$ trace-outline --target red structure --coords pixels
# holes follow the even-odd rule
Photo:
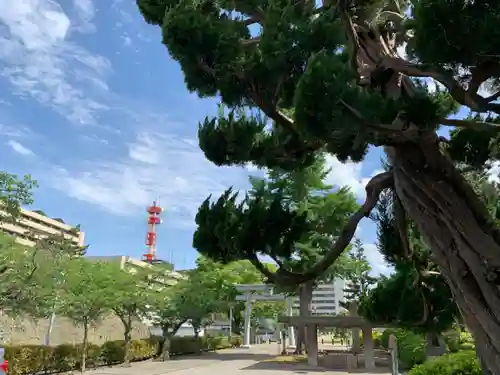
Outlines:
[[[156,201],[153,201],[153,204],[147,208],[148,218],[147,222],[148,224],[148,229],[146,239],[147,253],[143,255],[143,260],[147,262],[154,262],[156,259],[156,241],[157,239],[156,226],[162,223],[160,216],[163,210],[160,206],[157,205]]]

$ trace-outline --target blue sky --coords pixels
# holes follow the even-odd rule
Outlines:
[[[72,224],[80,224],[86,235],[90,255],[127,255],[139,257],[143,254],[146,228],[145,206],[159,195],[165,211],[164,222],[158,233],[158,256],[173,261],[179,269],[192,267],[197,253],[191,246],[194,225],[193,218],[200,203],[211,193],[217,194],[232,185],[239,189],[247,187],[249,170],[242,168],[217,168],[206,161],[197,146],[196,134],[199,121],[217,111],[215,100],[202,100],[185,89],[182,73],[160,42],[161,37],[158,29],[145,24],[136,9],[135,1],[117,0],[17,0],[0,2],[0,131],[2,135],[0,169],[19,174],[30,173],[40,184],[33,209],[41,209],[50,216],[59,217]],[[328,160],[333,169],[328,181],[336,185],[349,185],[362,199],[364,183],[380,168],[381,151],[373,150],[361,165],[341,164],[332,158]],[[375,249],[375,233],[372,223],[363,222],[357,234],[366,242],[370,259],[377,272],[385,269],[380,256]]]

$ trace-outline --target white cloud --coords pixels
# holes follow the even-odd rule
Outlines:
[[[402,45],[396,48],[396,51],[400,58],[407,59],[407,55],[406,51],[407,43],[403,43]]]
[[[391,271],[391,267],[385,262],[383,257],[377,248],[376,244],[364,244],[363,246],[365,250],[365,254],[372,268],[372,273],[374,276],[383,275],[388,275]]]
[[[98,97],[107,87],[104,78],[111,68],[109,61],[101,56],[92,54],[71,41],[69,32],[72,26],[71,20],[55,0],[17,0],[15,1],[0,1],[0,26],[0,51],[0,75],[8,79],[13,87],[13,93],[23,97],[32,97],[44,106],[51,107],[74,123],[85,124],[96,124],[95,112],[107,107]],[[88,30],[93,14],[93,7],[90,0],[75,0],[74,4],[78,18],[75,31],[81,31],[82,24]],[[87,90],[89,82],[95,92]]]
[[[381,170],[375,170],[367,177],[362,177],[362,163],[352,163],[354,162],[341,163],[336,157],[329,155],[326,160],[327,167],[332,169],[331,170],[327,177],[326,182],[328,184],[333,185],[338,187],[349,186],[356,195],[360,198],[365,198],[365,193],[364,188],[371,178],[372,177],[381,172]]]
[[[95,15],[95,9],[92,0],[73,0],[74,7],[76,11],[78,17],[78,21],[79,21],[77,25],[78,31],[83,32],[91,32],[95,31],[95,26],[91,23]]]
[[[158,197],[166,210],[165,220],[174,220],[168,225],[181,226],[192,226],[194,217],[200,205],[210,193],[217,197],[224,190],[236,183],[235,189],[243,188],[247,183],[247,172],[242,168],[225,168],[217,167],[206,160],[197,146],[186,140],[171,134],[141,133],[128,146],[128,154],[118,161],[89,161],[87,165],[80,166],[76,165],[70,170],[59,168],[53,178],[53,186],[74,198],[94,204],[111,213],[121,215],[142,215],[145,206]]]
[[[496,161],[495,161],[491,163],[491,166],[489,170],[488,171],[488,179],[491,183],[492,182],[500,183],[500,162]]]
[[[28,148],[24,146],[20,143],[16,141],[12,140],[9,140],[7,143],[14,151],[24,156],[29,156],[34,155],[34,152]]]

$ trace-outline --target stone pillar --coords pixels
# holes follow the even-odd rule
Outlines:
[[[244,321],[244,338],[242,348],[249,348],[251,347],[250,343],[251,327],[251,314],[252,292],[246,292],[245,296],[246,296],[245,308]]]
[[[395,335],[391,334],[389,337],[389,348],[391,356],[391,369],[392,375],[399,375],[399,363],[398,354],[397,341]]]
[[[364,360],[365,368],[370,371],[374,370],[376,366],[375,367],[374,345],[372,333],[372,328],[365,326],[363,329],[363,336],[364,356]]]
[[[295,332],[295,328],[290,324],[289,323],[288,330],[288,347],[292,349],[296,349]],[[288,297],[287,302],[287,315],[291,317],[293,314],[293,302],[292,297]]]
[[[307,343],[306,347],[308,360],[308,364],[312,366],[318,366],[318,343],[317,330],[317,326],[313,324],[306,326],[306,343]]]
[[[352,336],[352,344],[351,349],[354,355],[355,354],[359,354],[361,351],[360,328],[355,327],[357,328],[352,328],[351,332]],[[354,317],[354,316],[358,317],[357,308],[357,303],[355,302],[351,302],[349,309],[349,315]]]

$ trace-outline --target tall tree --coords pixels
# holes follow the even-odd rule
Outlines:
[[[346,287],[344,289],[344,299],[341,303],[342,307],[349,309],[349,305],[354,302],[358,303],[368,294],[370,287],[376,283],[377,278],[370,275],[372,269],[365,254],[365,250],[362,241],[357,238],[354,242],[352,250],[349,253],[349,257],[351,261],[351,266],[352,270],[350,272]]]
[[[200,146],[208,159],[219,165],[241,165],[250,161],[260,166],[296,169],[312,163],[318,152],[327,151],[342,160],[362,161],[370,145],[384,147],[394,167],[372,178],[366,188],[367,198],[361,209],[348,220],[344,231],[325,257],[305,272],[282,272],[273,279],[297,284],[316,278],[327,270],[351,240],[359,221],[371,213],[382,190],[391,189],[395,193],[401,224],[407,216],[413,220],[447,279],[464,317],[476,339],[486,373],[500,373],[500,258],[500,230],[453,160],[476,166],[498,157],[498,130],[500,63],[496,48],[500,41],[497,25],[500,19],[499,1],[435,0],[400,0],[384,1],[344,0],[316,2],[308,1],[283,1],[137,0],[139,8],[146,21],[161,28],[164,43],[184,71],[187,88],[203,97],[216,96],[231,109],[228,114],[205,119],[199,129]],[[272,216],[289,220],[275,220],[295,230],[301,221],[293,215],[279,211]],[[466,119],[447,118],[460,104],[475,113]],[[441,124],[459,129],[447,141],[436,133]],[[428,78],[439,83],[444,89],[428,90],[420,78]],[[213,210],[233,204],[228,193]],[[406,43],[408,58],[401,58],[396,49]],[[477,91],[489,85],[490,95]],[[400,235],[407,237],[406,225],[402,225]],[[269,215],[262,211],[260,220],[267,220]],[[273,237],[281,237],[286,231],[281,229]],[[269,207],[263,211],[270,213],[277,208]],[[268,128],[269,118],[275,124]]]
[[[132,331],[135,323],[146,315],[148,310],[148,304],[153,297],[154,293],[150,280],[150,273],[142,270],[138,270],[134,273],[128,272],[120,268],[119,264],[109,263],[106,272],[110,282],[106,286],[107,293],[114,297],[110,304],[110,308],[120,320],[122,322],[124,331],[124,366],[130,366],[130,345],[132,338]]]
[[[64,286],[60,294],[60,303],[58,306],[58,312],[62,315],[67,317],[75,323],[83,328],[81,359],[81,372],[85,372],[89,329],[98,323],[106,314],[110,312],[116,301],[114,294],[110,292],[109,286],[112,282],[111,278],[112,274],[109,273],[110,265],[108,262],[92,262],[82,258],[70,260],[67,264],[64,276]]]
[[[44,315],[50,307],[54,284],[53,281],[58,275],[57,258],[50,253],[41,251],[37,247],[33,248],[26,247],[15,242],[13,238],[5,234],[0,234],[0,307],[3,311],[13,315],[24,314],[28,314],[33,317],[39,317]]]
[[[64,262],[74,256],[79,255],[85,250],[64,237],[62,233],[56,233],[52,235],[42,235],[25,230],[24,234],[31,237],[33,241],[33,246],[28,247],[17,242],[14,237],[4,233],[0,233],[0,281],[2,286],[0,290],[0,309],[9,314],[27,314],[34,318],[45,317],[51,312],[56,283],[60,278]],[[22,178],[6,172],[0,172],[0,222],[4,224],[17,223],[21,218],[21,207],[32,204],[33,189],[37,187],[37,183],[28,174]]]
[[[245,309],[245,302],[236,300],[236,297],[240,294],[235,287],[236,284],[261,284],[265,282],[263,274],[256,269],[249,260],[244,260],[236,261],[229,264],[224,264],[216,262],[204,256],[200,256],[197,260],[197,271],[205,273],[211,273],[213,278],[218,279],[219,291],[219,312],[229,319],[229,309],[232,309],[232,332],[239,335],[243,326],[244,313]],[[263,317],[272,317],[273,313],[281,309],[272,302],[259,302],[254,304],[252,316],[256,319]],[[272,264],[264,264],[269,270],[275,270],[276,266]],[[271,310],[271,316],[268,315]]]
[[[266,179],[251,178],[252,188],[243,202],[235,207],[225,206],[222,213],[216,208],[220,201],[212,205],[207,199],[196,217],[198,228],[194,236],[194,246],[200,252],[217,260],[228,261],[236,259],[247,259],[271,281],[276,273],[272,272],[259,261],[259,255],[267,255],[279,266],[279,270],[288,270],[292,272],[304,272],[324,256],[338,235],[344,221],[357,207],[355,196],[346,188],[335,190],[324,182],[329,172],[323,158],[318,158],[315,163],[307,168],[297,171],[288,171],[277,168],[269,171]],[[280,291],[299,294],[301,316],[311,315],[313,290],[317,279],[304,282],[297,290],[297,286],[274,282]],[[346,274],[348,266],[348,256],[340,255],[331,267],[320,277],[323,281]],[[307,340],[305,326],[298,330],[297,341],[297,352],[303,352],[306,341],[313,343],[317,342],[314,330],[309,330],[310,336]],[[221,231],[221,225],[225,226],[226,233]],[[237,195],[233,194],[231,199],[235,199]],[[263,220],[263,213],[268,216]]]
[[[21,179],[16,175],[0,171],[0,205],[2,209],[0,213],[0,221],[9,221],[16,220],[19,216],[21,207],[25,205],[29,205],[33,203],[33,197],[32,192],[38,185],[36,181],[32,179],[30,175],[26,175]]]
[[[186,312],[183,295],[184,290],[176,285],[165,288],[158,289],[148,304],[147,316],[153,325],[161,329],[162,335],[162,340],[159,346],[156,360],[165,361],[170,359],[171,339],[176,334],[183,324],[189,320],[189,316]]]
[[[201,330],[207,326],[212,322],[213,315],[218,312],[226,306],[226,301],[224,301],[225,293],[225,281],[220,277],[220,273],[218,269],[196,268],[188,274],[188,278],[175,287],[182,291],[183,305],[187,317],[193,328],[195,336],[198,337]]]

